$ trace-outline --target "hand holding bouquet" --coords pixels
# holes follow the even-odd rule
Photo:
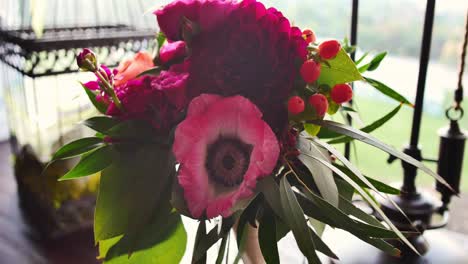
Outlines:
[[[161,30],[157,38],[158,49],[154,57],[142,51],[113,71],[98,63],[98,58],[89,50],[84,50],[77,59],[80,70],[94,72],[96,79],[83,85],[90,99],[102,115],[86,120],[85,124],[97,132],[95,137],[81,139],[65,146],[56,153],[54,160],[81,156],[81,161],[61,180],[75,179],[101,171],[101,180],[95,218],[95,238],[100,248],[100,256],[107,263],[178,263],[186,250],[186,234],[180,217],[184,215],[200,221],[193,252],[192,262],[197,263],[205,258],[207,249],[222,240],[218,260],[222,261],[231,228],[237,223],[237,239],[240,253],[243,249],[247,225],[258,228],[260,248],[267,263],[279,263],[277,242],[291,230],[299,248],[310,263],[318,263],[317,250],[332,258],[338,258],[318,235],[318,228],[307,225],[308,219],[347,231],[380,249],[394,255],[400,252],[384,239],[399,239],[411,246],[403,233],[397,230],[380,209],[370,192],[396,194],[398,190],[365,176],[329,143],[341,143],[359,140],[391,153],[442,181],[440,177],[412,158],[391,148],[368,134],[396,114],[402,105],[383,117],[378,124],[362,130],[328,120],[325,116],[355,111],[347,103],[352,99],[353,91],[349,83],[357,81],[367,81],[382,92],[403,104],[410,104],[407,100],[378,81],[362,77],[361,73],[377,68],[383,55],[358,68],[348,55],[354,48],[334,40],[318,43],[312,30],[302,30],[292,25],[280,11],[253,0],[233,1],[209,0],[177,0],[154,12]],[[351,201],[355,192],[373,207],[385,224],[354,206]],[[205,220],[222,219],[215,228],[207,232]]]

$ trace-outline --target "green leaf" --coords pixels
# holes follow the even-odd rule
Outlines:
[[[384,183],[376,180],[372,178],[365,176],[364,177],[380,192],[394,195],[398,195],[400,194],[400,190]],[[364,188],[369,188],[369,186],[360,179],[350,170],[346,167],[338,164],[334,164],[334,166],[338,168],[347,175],[355,182],[360,186]]]
[[[240,239],[238,242],[238,252],[234,261],[233,264],[238,264],[245,250],[247,240],[248,232],[248,228],[249,228],[248,224],[243,224],[245,225],[241,226],[240,225],[236,228],[238,229],[237,233],[239,234],[240,231]]]
[[[263,215],[260,221],[258,233],[259,239],[259,243],[261,251],[266,263],[271,264],[279,264],[280,262],[277,243],[276,230],[276,223],[275,216],[271,210],[265,210]]]
[[[364,77],[365,81],[375,88],[383,94],[395,100],[400,103],[401,103],[414,107],[413,104],[402,95],[397,92],[386,85],[376,80],[366,77]]]
[[[106,259],[105,264],[129,264],[152,263],[179,263],[184,255],[187,242],[187,235],[179,214],[173,213],[162,218],[157,217],[145,228],[145,232],[142,232],[137,241],[129,240],[125,237],[109,250]],[[133,247],[137,249],[129,256],[127,249]]]
[[[192,263],[206,263],[206,257],[207,259],[206,251],[197,259],[195,259],[196,255],[196,250],[200,248],[200,242],[202,239],[202,238],[206,236],[206,224],[205,220],[201,220],[199,223],[197,230],[196,236],[195,238],[194,251],[192,255]]]
[[[335,58],[327,61],[329,65],[323,64],[321,66],[321,72],[320,76],[318,80],[318,84],[321,85],[325,84],[331,87],[333,87],[337,84],[349,83],[354,81],[363,80],[363,78],[358,70],[356,66],[347,53],[343,49],[342,48]]]
[[[218,256],[215,263],[218,264],[222,264],[226,250],[227,242],[229,238],[229,235],[227,234],[226,233],[222,239],[220,247],[218,252]]]
[[[286,217],[283,212],[280,198],[277,194],[279,193],[279,188],[274,179],[273,176],[269,176],[257,182],[257,190],[264,194],[265,199],[274,212],[278,217],[285,222]]]
[[[333,174],[331,170],[325,166],[311,158],[308,156],[318,156],[327,159],[328,153],[324,148],[320,149],[314,145],[308,140],[302,137],[298,137],[298,148],[301,153],[298,158],[307,168],[310,172],[319,191],[322,196],[326,200],[335,206],[338,206],[338,190],[335,182],[334,181]],[[304,155],[305,152],[308,155]]]
[[[366,133],[370,133],[374,131],[382,126],[393,118],[399,111],[402,107],[403,105],[401,104],[398,106],[390,112],[381,118],[377,120],[369,125],[360,129],[362,131]],[[328,142],[328,144],[336,144],[352,142],[353,138],[345,136],[342,136],[342,137],[337,138]]]
[[[343,108],[341,109],[348,112],[352,112],[356,113],[358,112],[354,109],[350,107],[344,106],[340,107]]]
[[[280,218],[275,215],[276,231],[276,236],[277,242],[278,242],[288,234],[291,230]]]
[[[100,113],[105,114],[107,111],[108,106],[105,103],[97,101],[96,96],[96,94],[87,88],[84,84],[80,82],[81,87],[82,86],[91,102],[93,105]]]
[[[339,228],[347,231],[359,238],[364,237],[387,238],[398,238],[397,234],[391,230],[368,224],[352,219],[345,213],[332,205],[316,194],[307,191],[305,195],[296,192],[296,197],[305,214],[332,227]]]
[[[223,237],[229,233],[231,229],[234,224],[233,217],[223,219],[222,225],[220,234],[218,231],[218,226],[215,226],[209,233],[204,236],[200,236],[200,240],[198,241],[197,246],[194,251],[192,258],[192,262],[196,263],[201,260],[208,250],[217,242]]]
[[[359,65],[369,54],[369,52],[364,53],[356,62],[356,65]]]
[[[158,50],[161,48],[166,41],[167,38],[164,33],[165,32],[159,31],[157,37]]]
[[[346,135],[360,141],[380,149],[420,169],[437,180],[443,184],[448,188],[456,193],[453,189],[441,176],[434,172],[422,163],[418,161],[412,157],[402,152],[398,151],[377,139],[372,136],[354,128],[333,121],[325,120],[312,120],[311,123],[325,127],[331,130],[341,134]]]
[[[170,150],[162,148],[152,144],[146,145],[139,145],[126,149],[119,150],[114,160],[113,164],[102,172],[96,207],[94,227],[96,241],[108,239],[123,234],[138,234],[141,228],[146,226],[153,216],[154,212],[157,212],[161,218],[167,218],[170,210],[165,209],[169,202],[172,183],[172,179],[175,174],[175,164]]]
[[[287,177],[283,177],[280,182],[280,197],[282,208],[286,217],[286,222],[291,229],[296,240],[298,246],[301,251],[307,259],[309,263],[320,263],[320,261],[315,250],[315,245],[310,234],[310,230],[307,225],[304,213],[301,208],[287,179]]]
[[[339,228],[349,232],[358,238],[390,254],[395,256],[399,255],[400,251],[379,238],[375,239],[371,237],[395,238],[396,234],[392,231],[354,221],[345,214],[325,201],[320,197],[310,193],[306,193],[310,196],[306,197],[302,194],[297,193],[296,196],[301,206],[306,214],[333,227]],[[325,215],[321,212],[325,212]]]
[[[405,217],[409,223],[411,221],[406,215],[400,207],[387,195],[382,195],[371,182],[366,179],[362,174],[357,167],[352,164],[347,158],[336,149],[330,145],[323,142],[315,138],[311,140],[330,151],[339,160],[357,177],[362,181],[370,188],[374,191],[392,204],[396,209],[400,211],[401,215]],[[396,233],[401,237],[403,237],[397,232],[399,232],[392,224],[383,213],[380,209],[380,207],[375,199],[369,192],[367,189],[363,189],[355,182],[344,173],[338,169],[336,170],[330,167],[334,172],[351,185],[358,191],[361,195],[381,216]],[[332,166],[334,165],[328,164],[326,166]],[[403,242],[408,242],[406,241],[402,238]]]
[[[87,138],[83,138],[72,142],[67,144],[59,149],[53,156],[51,162],[62,159],[67,159],[79,156],[97,148],[103,145],[102,139],[95,137],[89,137]]]
[[[149,139],[153,138],[156,133],[151,125],[149,125],[146,121],[138,120],[127,120],[129,121],[122,122],[118,124],[107,130],[107,135],[115,138],[124,139],[131,139],[135,141],[139,141],[148,142]]]
[[[321,128],[321,127],[316,125],[310,124],[304,124],[304,128],[307,133],[311,136],[315,136],[320,132]]]
[[[336,255],[323,241],[315,232],[315,231],[309,228],[309,231],[311,235],[311,237],[318,251],[326,255],[327,256],[336,260],[340,260],[339,259]]]
[[[163,32],[161,31],[159,31],[156,37],[156,41],[157,47],[155,51],[154,62],[155,65],[158,65],[160,54],[160,50],[162,46],[163,46],[167,39],[167,38]]]
[[[137,78],[148,75],[155,76],[159,75],[159,74],[162,70],[162,68],[158,66],[151,68],[143,72],[138,75],[137,74]]]
[[[377,54],[369,63],[359,68],[359,71],[362,73],[368,71],[372,71],[376,70],[379,66],[382,60],[386,57],[387,53],[388,52],[384,52]]]
[[[121,122],[120,121],[114,118],[103,116],[96,116],[98,117],[93,117],[84,121],[83,124],[88,127],[96,131],[101,133],[106,134],[108,130],[117,125]]]
[[[331,169],[355,188],[361,195],[379,214],[383,219],[400,239],[410,248],[416,253],[419,254],[419,253],[416,249],[408,240],[398,229],[384,213],[380,207],[374,201],[360,186],[355,183],[345,174],[331,164],[321,159],[314,157],[312,158],[314,158],[318,161],[327,166]]]
[[[326,128],[322,127],[321,127],[320,131],[317,136],[317,137],[321,139],[328,139],[340,137],[343,135],[338,133],[337,133]]]
[[[65,175],[58,180],[60,181],[69,180],[92,175],[101,171],[110,166],[113,162],[114,150],[112,146],[103,146],[91,152],[87,155],[83,156],[76,166]]]
[[[339,209],[343,211],[345,213],[353,216],[371,225],[377,226],[383,228],[385,227],[374,217],[363,211],[357,207],[351,202],[340,196],[340,200]]]
[[[125,235],[121,235],[114,238],[99,241],[98,243],[99,257],[98,255],[97,259],[105,259],[109,250],[121,240],[124,236]]]
[[[333,115],[337,113],[340,108],[340,105],[334,102],[334,101],[330,101],[332,102],[329,102],[329,106],[327,110],[327,112],[329,115]]]

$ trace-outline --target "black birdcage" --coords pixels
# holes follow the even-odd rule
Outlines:
[[[89,132],[82,126],[76,125],[80,121],[95,114],[81,86],[76,80],[85,80],[91,77],[79,72],[75,62],[76,55],[84,48],[92,48],[106,66],[114,67],[125,58],[141,50],[151,51],[155,45],[154,38],[156,30],[154,18],[150,15],[144,15],[147,8],[151,7],[153,1],[139,0],[105,0],[101,1],[87,0],[0,0],[0,70],[8,118],[12,147],[15,157],[15,170],[22,208],[28,218],[32,219],[40,234],[51,237],[92,223],[95,183],[93,179],[75,183],[57,183],[56,179],[60,173],[73,164],[66,163],[58,164],[43,175],[44,166],[50,159],[52,153],[65,143],[85,135]]]

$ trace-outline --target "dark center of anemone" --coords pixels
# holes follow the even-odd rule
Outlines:
[[[242,182],[249,166],[250,162],[250,156],[253,148],[251,145],[243,143],[239,138],[225,137],[221,137],[212,144],[208,146],[207,152],[207,156],[205,165],[209,176],[212,181],[226,187],[232,187],[240,185]]]

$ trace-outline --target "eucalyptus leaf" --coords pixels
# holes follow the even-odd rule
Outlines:
[[[340,201],[339,208],[345,213],[353,216],[371,225],[377,226],[383,228],[384,228],[383,224],[374,217],[365,212],[358,208],[351,202],[340,196]]]
[[[265,210],[263,216],[260,220],[259,228],[258,232],[260,249],[265,260],[267,264],[279,264],[280,262],[278,250],[277,240],[276,233],[276,219],[273,213],[269,210]]]
[[[310,230],[307,225],[304,213],[301,208],[287,179],[287,177],[283,177],[280,182],[280,197],[282,208],[286,217],[286,222],[291,229],[296,240],[298,246],[301,251],[307,259],[309,263],[320,263],[320,261],[315,250],[315,245],[310,234]]]
[[[302,137],[298,137],[298,148],[301,153],[298,158],[308,169],[312,175],[315,183],[319,190],[322,196],[329,202],[335,206],[338,206],[338,190],[335,182],[334,181],[333,172],[328,168],[320,163],[309,157],[310,156],[318,156],[327,159],[328,153],[324,148],[320,149],[312,145],[310,141]],[[302,154],[307,152],[307,155]]]
[[[327,166],[331,169],[337,174],[345,180],[354,187],[373,208],[375,210],[376,210],[383,219],[405,244],[417,254],[419,255],[419,253],[416,249],[408,240],[398,229],[384,213],[378,205],[369,196],[360,186],[355,183],[345,174],[331,164],[321,159],[314,157],[313,158],[319,161],[323,164]]]
[[[200,243],[202,240],[206,235],[206,224],[205,220],[200,220],[195,238],[194,251],[192,255],[192,263],[197,264],[206,263],[207,258],[206,251],[199,257],[198,256],[196,250],[200,248]],[[197,256],[197,259],[194,258]]]
[[[333,121],[325,120],[312,120],[311,123],[325,127],[331,130],[341,134],[346,135],[355,139],[363,142],[380,149],[420,169],[429,175],[433,177],[455,193],[456,193],[450,185],[439,175],[434,172],[422,163],[418,161],[412,157],[402,152],[398,151],[377,139],[370,135],[366,133],[351,127]]]
[[[358,237],[392,238],[398,238],[398,235],[394,231],[383,228],[352,219],[344,212],[340,209],[335,207],[316,194],[309,192],[305,192],[304,194],[300,193],[295,193],[298,201],[306,215],[331,226],[332,227],[339,228],[347,231]]]
[[[221,233],[218,233],[218,227],[212,228],[205,236],[201,236],[199,241],[194,249],[194,252],[191,260],[195,263],[202,259],[203,257],[210,248],[223,237],[229,233],[231,229],[234,224],[232,217],[223,219],[222,227],[221,229]]]
[[[321,85],[325,84],[331,87],[333,87],[337,84],[349,83],[354,81],[363,80],[363,78],[357,68],[355,64],[349,56],[344,49],[341,49],[335,58],[327,61],[329,65],[325,64],[321,64],[321,73],[319,78],[317,82]]]
[[[239,226],[237,227],[238,231],[237,230],[238,234],[241,233],[240,238],[240,240],[238,240],[238,252],[234,261],[233,264],[238,264],[241,259],[241,258],[244,253],[247,241],[248,231],[249,226],[246,224],[242,225],[244,226]]]
[[[408,223],[412,223],[412,221],[408,218],[404,212],[387,194],[383,195],[379,192],[375,186],[365,177],[362,174],[357,167],[356,167],[342,154],[337,150],[330,145],[323,142],[315,138],[311,140],[325,148],[337,157],[337,159],[341,161],[352,173],[362,181],[370,188],[374,191],[392,204],[401,214],[401,215],[407,219]],[[363,197],[377,212],[381,213],[378,208],[375,208],[378,204],[377,200],[371,195],[367,189],[356,189]],[[351,185],[355,188],[355,185],[360,186],[355,182],[349,179],[341,177]],[[385,214],[381,217],[385,219]],[[343,172],[338,169],[339,172],[343,173]],[[342,176],[338,173],[337,173],[340,177]]]
[[[366,133],[370,133],[374,131],[382,126],[393,118],[399,111],[402,107],[404,105],[400,104],[394,109],[390,112],[381,118],[377,120],[369,125],[362,128],[360,130]],[[327,143],[329,144],[336,144],[352,142],[353,138],[345,136],[343,136],[332,140]]]
[[[364,175],[364,176],[378,191],[383,193],[395,195],[399,195],[400,194],[400,190],[384,183],[371,178]],[[338,168],[347,175],[355,182],[360,186],[364,188],[369,188],[369,186],[356,176],[351,170],[344,166],[338,165],[340,164],[334,164],[334,166]]]
[[[279,188],[274,179],[273,176],[269,176],[257,182],[257,190],[261,192],[264,195],[265,199],[275,214],[284,222],[286,222],[286,217],[284,213],[283,214],[282,206],[280,198],[277,194],[279,193]]]
[[[399,255],[400,251],[387,243],[378,237],[389,238],[396,238],[397,236],[394,232],[371,225],[362,224],[353,220],[338,209],[329,204],[318,196],[308,193],[309,197],[306,197],[302,194],[297,193],[296,196],[301,206],[306,214],[319,220],[327,223],[328,225],[345,230],[349,232],[358,238],[394,256]],[[322,211],[326,214],[320,212]]]
[[[318,134],[317,133],[317,137],[323,140],[324,139],[329,139],[341,137],[343,136],[342,134],[335,132],[323,127],[322,126]],[[316,126],[320,127],[321,126],[315,125]],[[309,124],[305,124],[305,125],[309,125]],[[314,125],[312,124],[310,124],[310,125]]]
[[[225,234],[222,238],[221,244],[219,249],[218,256],[216,260],[216,264],[222,264],[226,250],[227,242],[229,238],[228,234]]]
[[[82,138],[75,141],[69,143],[60,148],[53,156],[51,162],[62,159],[67,159],[79,156],[97,148],[103,145],[103,140],[97,137],[90,137],[86,138]]]
[[[99,102],[96,98],[96,94],[87,88],[84,84],[80,82],[81,87],[82,86],[86,93],[89,99],[93,105],[100,113],[105,114],[107,111],[108,106],[103,102]]]
[[[66,174],[58,180],[61,181],[75,179],[92,175],[101,171],[105,169],[110,166],[113,162],[114,150],[112,146],[106,146],[108,145],[98,148],[86,155],[81,158],[77,165],[73,168]]]
[[[344,106],[342,106],[342,108],[344,111],[351,112],[358,112],[356,110],[350,107]]]
[[[368,77],[364,77],[365,81],[375,88],[383,94],[397,101],[397,102],[405,104],[410,106],[413,107],[413,104],[407,99],[402,95],[397,92],[386,85],[376,80],[372,79]]]
[[[327,256],[336,260],[340,260],[339,259],[336,255],[323,241],[315,232],[315,231],[309,228],[312,240],[313,240],[318,252],[319,251]]]
[[[337,185],[340,197],[344,197],[346,199],[350,201],[352,200],[355,192],[355,190],[352,186],[335,174],[335,181]]]

